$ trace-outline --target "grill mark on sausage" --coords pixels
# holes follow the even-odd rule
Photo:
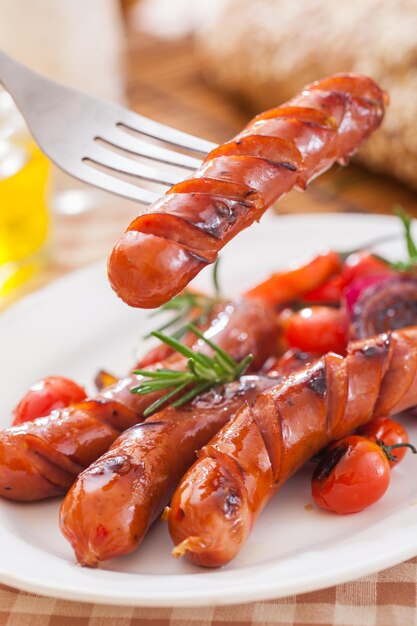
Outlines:
[[[318,372],[313,375],[307,383],[307,386],[315,393],[320,397],[324,398],[326,396],[327,390],[326,368],[324,364],[322,364]]]

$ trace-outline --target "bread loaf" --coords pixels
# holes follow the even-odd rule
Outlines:
[[[222,9],[217,14],[215,19],[203,24],[196,37],[209,79],[224,89],[246,100],[254,111],[263,110],[289,98],[304,85],[335,72],[349,71],[363,73],[372,77],[390,94],[391,104],[382,128],[359,152],[358,158],[371,169],[392,175],[417,189],[417,0],[296,0],[224,0]]]

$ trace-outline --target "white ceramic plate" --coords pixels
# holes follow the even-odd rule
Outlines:
[[[168,532],[165,525],[157,523],[136,553],[109,562],[97,571],[76,566],[69,546],[60,534],[57,523],[58,501],[26,505],[0,501],[0,581],[35,592],[66,598],[104,603],[151,606],[184,606],[234,603],[276,597],[326,587],[385,568],[417,554],[417,500],[416,459],[409,454],[395,471],[387,495],[370,509],[352,516],[334,516],[309,507],[311,500],[309,488],[311,467],[307,467],[288,482],[263,513],[251,537],[236,560],[221,570],[208,571],[171,558]],[[117,299],[106,282],[104,264],[99,264],[68,276],[23,301],[0,317],[0,413],[2,426],[8,426],[13,405],[30,384],[44,375],[62,374],[88,384],[100,367],[122,373],[128,370],[140,346],[140,339],[151,326],[145,312],[130,309]],[[325,214],[311,216],[269,217],[243,234],[224,251],[220,274],[225,292],[235,294],[276,270],[327,247],[342,250],[360,245],[377,236],[401,231],[397,219],[388,217]],[[399,241],[379,249],[398,258],[404,255],[404,245]],[[417,441],[417,422],[407,422],[412,440]],[[201,285],[210,285],[209,272],[196,281]]]

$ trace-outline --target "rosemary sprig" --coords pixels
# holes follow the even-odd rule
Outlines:
[[[180,339],[186,334],[188,322],[198,325],[207,323],[210,314],[214,306],[221,301],[221,294],[218,276],[219,260],[218,258],[213,267],[213,273],[212,277],[214,289],[214,296],[210,296],[203,294],[192,292],[188,288],[154,311],[150,316],[155,316],[167,311],[173,311],[173,316],[167,322],[156,329],[159,333],[168,329],[172,329],[171,338]],[[144,338],[148,338],[154,334],[150,333]],[[191,315],[194,310],[195,314]]]
[[[162,341],[187,358],[187,368],[183,371],[179,371],[162,368],[153,371],[147,370],[135,370],[134,373],[148,379],[131,389],[132,393],[143,395],[157,391],[167,390],[167,393],[150,405],[144,412],[144,416],[147,417],[176,396],[172,406],[178,407],[193,399],[193,398],[215,386],[233,381],[239,378],[246,370],[254,357],[250,354],[238,362],[216,344],[210,340],[193,324],[189,322],[186,329],[192,332],[213,350],[213,356],[209,356],[197,350],[193,350],[176,339],[159,331],[155,331],[150,334]]]
[[[417,248],[412,235],[411,229],[413,218],[406,212],[402,206],[397,204],[393,208],[394,213],[400,218],[404,227],[404,233],[408,255],[409,257],[407,261],[389,262],[390,267],[398,271],[408,271],[415,268],[417,264]]]
[[[214,288],[215,293],[215,297],[218,301],[221,297],[221,292],[218,273],[219,267],[220,257],[218,257],[218,258],[214,264],[212,277]]]
[[[405,261],[400,261],[394,262],[377,253],[373,252],[372,255],[384,263],[390,268],[400,272],[416,269],[417,265],[417,246],[413,238],[411,230],[413,219],[400,204],[395,204],[392,208],[393,213],[400,219],[404,228],[404,235],[396,234],[391,234],[382,236],[374,239],[366,244],[351,250],[339,252],[340,257],[344,260],[352,254],[364,250],[369,250],[379,244],[399,239],[404,236],[409,259]]]

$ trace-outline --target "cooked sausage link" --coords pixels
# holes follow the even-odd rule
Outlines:
[[[178,408],[168,407],[147,420],[122,434],[105,454],[82,473],[69,491],[62,505],[60,516],[61,530],[72,546],[80,564],[94,567],[101,561],[131,552],[140,545],[148,529],[167,504],[180,479],[196,458],[196,451],[206,444],[217,431],[246,404],[252,404],[262,391],[277,384],[277,376],[284,377],[308,357],[303,353],[296,354],[292,351],[281,359],[270,359],[264,366],[264,376],[243,376],[240,381],[215,389],[195,399],[190,405]]]
[[[101,561],[131,552],[139,546],[146,532],[168,502],[180,479],[196,458],[196,453],[245,403],[252,402],[261,391],[274,383],[273,379],[255,376],[244,376],[240,382],[232,383],[222,389],[216,389],[196,399],[189,405],[177,408],[169,407],[123,433],[103,456],[81,473],[64,500],[60,514],[60,524],[62,532],[72,545],[79,563],[93,568]]]
[[[329,354],[292,375],[283,383],[262,393],[251,407],[246,406],[201,450],[199,458],[185,476],[173,496],[169,516],[169,529],[175,545],[173,555],[184,556],[196,564],[207,567],[217,567],[225,564],[236,556],[249,536],[257,517],[267,502],[299,467],[331,441],[344,436],[374,416],[393,414],[417,404],[417,326],[350,343],[346,358]]]
[[[65,493],[79,473],[104,453],[123,431],[143,420],[143,411],[165,392],[157,392],[145,395],[133,395],[129,389],[139,384],[143,377],[132,375],[105,389],[96,397],[62,410],[54,411],[48,416],[0,432],[0,495],[11,500],[33,501]],[[277,347],[278,323],[271,309],[265,307],[260,301],[246,299],[236,303],[227,303],[214,319],[208,332],[211,338],[239,361],[250,352],[255,356],[251,366],[255,372]],[[158,366],[181,369],[185,367],[186,360],[175,353]],[[199,342],[195,345],[200,350],[205,350],[205,345]]]
[[[362,143],[381,123],[388,98],[370,78],[354,74],[340,74],[312,84],[286,104],[258,115],[232,140],[214,149],[190,178],[174,186],[144,214],[135,219],[113,249],[108,264],[108,276],[113,289],[128,305],[145,308],[159,306],[181,291],[196,274],[207,265],[215,261],[220,250],[243,229],[258,221],[267,208],[293,187],[305,188],[307,183],[335,163],[345,164]]]

